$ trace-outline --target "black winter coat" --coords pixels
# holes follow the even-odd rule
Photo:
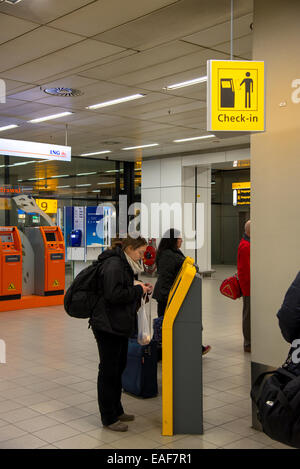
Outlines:
[[[118,335],[129,337],[134,334],[136,327],[136,310],[141,300],[143,293],[143,288],[139,285],[134,286],[134,273],[131,267],[127,261],[124,253],[120,247],[113,249],[104,251],[97,259],[101,263],[98,276],[99,294],[99,298],[94,308],[90,321],[91,326],[96,329]]]
[[[296,339],[300,339],[300,270],[296,278],[289,288],[285,296],[283,304],[281,308],[277,314],[279,320],[279,324],[282,334],[284,338],[287,342],[292,343]]]
[[[184,254],[178,249],[167,249],[162,251],[157,260],[157,264],[158,278],[154,289],[153,296],[158,302],[167,303],[169,293],[175,280],[177,275],[180,270],[185,258]]]

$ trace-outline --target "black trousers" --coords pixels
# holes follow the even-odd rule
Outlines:
[[[251,307],[250,296],[243,296],[243,330],[244,342],[244,346],[251,346]]]
[[[165,310],[167,306],[167,302],[157,302],[157,313],[158,317],[160,317],[164,315]]]
[[[128,338],[97,330],[93,328],[93,332],[97,342],[100,359],[97,388],[98,390],[98,402],[102,423],[106,426],[115,423],[124,412],[121,402],[122,384],[121,378],[127,362],[128,342]]]

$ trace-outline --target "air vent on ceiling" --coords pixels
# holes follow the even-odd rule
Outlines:
[[[45,93],[53,96],[62,97],[75,97],[83,95],[83,92],[77,89],[68,88],[64,87],[60,87],[56,88],[47,88],[43,90]]]

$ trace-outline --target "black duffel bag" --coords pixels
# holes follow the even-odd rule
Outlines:
[[[295,448],[300,448],[300,377],[281,367],[274,371],[270,371],[259,375],[251,390],[251,398],[255,405],[257,410],[257,416],[262,426],[264,433],[268,435],[272,439]]]

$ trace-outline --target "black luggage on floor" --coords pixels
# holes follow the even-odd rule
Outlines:
[[[256,407],[258,420],[261,422],[264,433],[274,440],[296,448],[300,448],[300,376],[297,376],[281,367],[274,371],[263,373],[258,377],[251,390],[251,397]],[[270,376],[266,379],[269,374]]]
[[[126,392],[145,398],[155,397],[158,393],[157,380],[157,344],[152,340],[149,345],[140,346],[136,339],[129,339],[127,363],[126,369],[124,371],[122,377],[122,386],[125,392]]]

